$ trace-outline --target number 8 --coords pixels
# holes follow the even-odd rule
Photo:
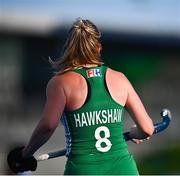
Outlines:
[[[95,131],[95,137],[97,141],[95,145],[98,151],[105,152],[109,151],[110,150],[112,145],[110,140],[108,139],[110,136],[110,132],[108,128],[104,126],[100,126],[102,127],[98,127]],[[104,134],[106,135],[102,138],[100,135],[100,134],[103,130]],[[104,147],[101,146],[101,145],[103,142],[107,145]]]

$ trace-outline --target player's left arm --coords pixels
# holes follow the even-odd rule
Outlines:
[[[59,123],[59,119],[61,116],[64,110],[66,100],[64,91],[63,87],[61,83],[58,79],[57,76],[54,76],[49,82],[47,86],[46,95],[47,93],[47,98],[45,106],[42,114],[42,118],[41,118],[32,135],[28,143],[23,150],[23,154],[22,152],[23,157],[28,157],[34,154],[51,136],[58,125]]]
[[[128,94],[126,104],[125,106],[128,111],[135,122],[137,126],[136,128],[132,128],[132,129],[130,132],[130,137],[136,139],[145,138],[152,135],[154,131],[154,128],[152,120],[148,114],[140,98],[135,90],[127,78],[124,75],[124,80]]]

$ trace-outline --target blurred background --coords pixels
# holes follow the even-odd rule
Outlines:
[[[140,96],[148,112],[155,123],[161,121],[160,114],[161,109],[166,107],[171,110],[173,118],[170,127],[161,133],[154,136],[149,140],[138,146],[128,141],[129,149],[136,159],[141,174],[180,174],[180,147],[179,126],[180,120],[179,116],[180,112],[180,36],[180,1],[176,0],[135,0],[111,0],[87,1],[79,0],[41,0],[37,1],[33,0],[0,0],[0,174],[11,174],[6,163],[6,158],[7,154],[11,148],[17,145],[23,145],[28,141],[33,130],[41,117],[41,113],[45,102],[45,91],[47,82],[53,75],[53,71],[47,62],[49,56],[54,59],[59,57],[69,29],[72,23],[79,17],[91,20],[98,26],[102,33],[102,58],[105,63],[116,70],[121,71],[128,77]],[[63,157],[38,163],[38,169],[32,174],[62,174],[64,169],[66,158]],[[60,124],[53,136],[36,154],[43,153],[60,149],[65,146],[64,129]],[[127,131],[134,123],[126,112],[124,130]]]

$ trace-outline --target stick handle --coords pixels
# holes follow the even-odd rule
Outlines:
[[[57,150],[59,151],[52,152],[45,154],[40,155],[36,157],[35,157],[37,161],[42,161],[54,158],[58,157],[63,156],[66,154],[66,149],[61,149],[63,150]]]

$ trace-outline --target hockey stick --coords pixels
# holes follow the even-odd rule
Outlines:
[[[154,125],[154,133],[152,134],[155,134],[160,132],[164,130],[169,126],[171,119],[171,114],[170,110],[166,109],[163,109],[161,112],[161,117],[163,118],[162,122],[155,124]],[[66,149],[61,149],[63,150],[57,150],[59,151],[52,152],[45,154],[40,155],[35,157],[37,161],[42,161],[58,157],[64,156],[66,153]],[[131,140],[131,139],[129,135],[130,132],[126,132],[122,135],[124,135],[124,139],[127,141]]]

